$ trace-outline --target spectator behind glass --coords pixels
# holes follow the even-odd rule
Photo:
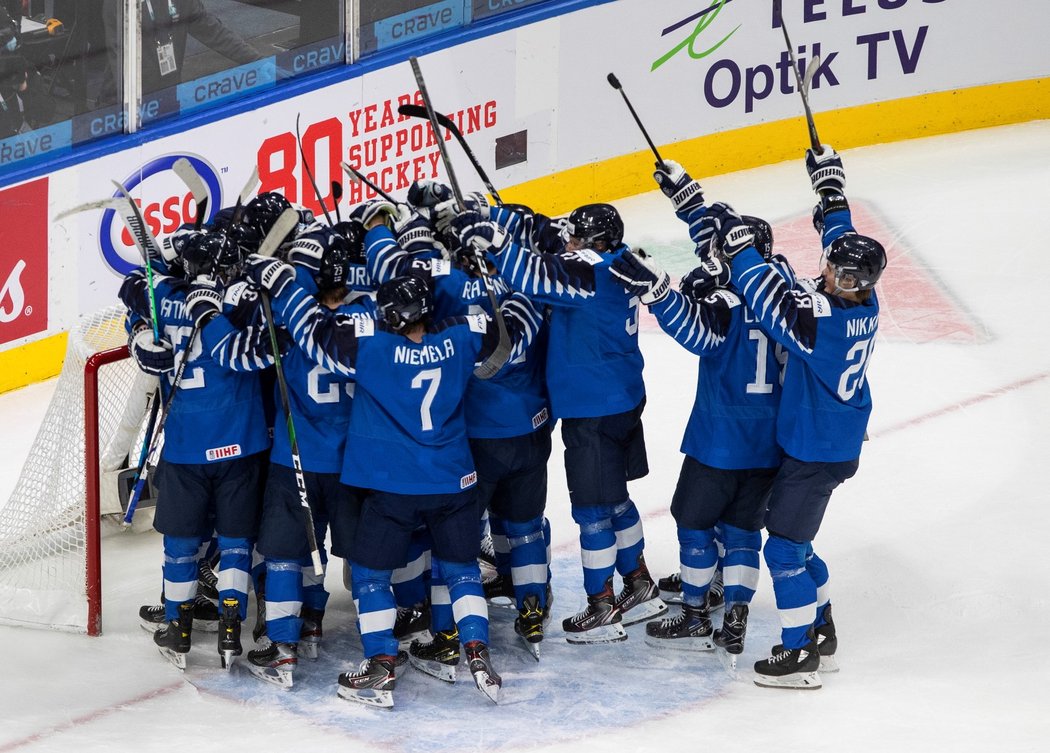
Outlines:
[[[251,45],[230,30],[198,0],[142,0],[142,93],[150,93],[179,84],[183,79],[183,66],[188,34],[206,46],[226,57],[238,65],[254,62],[262,57]],[[106,37],[114,83],[119,83],[121,72],[119,52],[122,45],[123,33],[119,9],[124,0],[103,0],[103,16],[106,27]]]

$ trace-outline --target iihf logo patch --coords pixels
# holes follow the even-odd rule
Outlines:
[[[462,477],[460,481],[461,485],[461,489],[466,489],[472,486],[476,483],[477,479],[476,471],[475,471]]]
[[[209,462],[220,460],[224,460],[239,456],[243,453],[239,444],[234,444],[217,448],[211,448],[206,451],[206,457]]]

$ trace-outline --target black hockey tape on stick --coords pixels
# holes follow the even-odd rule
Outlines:
[[[315,576],[320,576],[324,573],[320,555],[308,495],[291,409],[288,389],[280,354],[280,349],[273,317],[271,303],[267,292],[263,289],[260,294],[274,358],[275,368],[283,410],[285,414],[293,467],[295,473],[299,498],[304,515],[304,526]],[[272,256],[282,241],[298,222],[298,212],[289,208],[281,214],[261,244],[258,253],[262,256]]]
[[[301,114],[297,113],[296,122],[296,138],[299,151],[303,166],[318,202],[330,227],[334,224],[330,213],[325,204],[320,192],[312,171],[308,163],[300,134],[300,118]]]
[[[206,185],[189,160],[183,157],[176,160],[173,166],[173,170],[189,189],[194,198],[196,213],[194,224],[194,230],[199,231],[203,223],[208,204],[208,194]]]
[[[513,349],[513,344],[502,315],[488,275],[483,274],[481,278],[488,298],[493,310],[493,316],[498,328],[499,339],[497,345],[485,361],[475,367],[474,374],[481,379],[491,379],[509,359]],[[435,109],[432,104],[418,60],[414,55],[409,60],[429,118],[459,211],[464,211],[465,203],[442,136]],[[475,246],[473,249],[478,270],[486,270],[487,266],[482,252]]]
[[[334,203],[334,208],[337,222],[342,222],[339,205],[343,197],[343,190],[341,181],[335,180],[331,180],[331,186]]]
[[[399,203],[394,198],[369,179],[363,173],[349,165],[347,162],[343,161],[340,166],[353,183],[363,183],[373,190],[379,196],[393,204]]]
[[[659,170],[666,171],[666,167],[662,158],[644,126],[614,73],[610,72],[607,76],[607,80],[613,88],[619,91],[637,125],[641,131],[656,159],[656,166]]]
[[[438,123],[449,131],[457,140],[497,205],[502,206],[503,202],[496,189],[468,144],[459,128],[450,118],[443,114],[435,112],[435,117]],[[397,108],[400,115],[425,119],[429,118],[426,108],[415,104],[402,104]],[[439,134],[435,132],[435,138],[440,138]]]
[[[803,103],[805,116],[807,123],[811,147],[816,154],[821,154],[823,150],[816,128],[808,97],[808,90],[809,82],[803,80],[803,76],[799,69],[794,50],[783,16],[782,0],[774,0],[775,16],[779,18],[787,50],[796,81],[799,93]],[[807,75],[811,83],[812,75],[807,69]]]

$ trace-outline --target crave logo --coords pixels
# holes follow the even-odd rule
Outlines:
[[[742,102],[744,111],[750,113],[770,95],[790,96],[795,93],[794,73],[780,31],[787,20],[799,65],[804,70],[810,59],[820,59],[812,79],[812,88],[833,87],[862,76],[869,80],[913,75],[918,72],[925,44],[932,27],[928,24],[904,26],[893,17],[893,12],[908,5],[938,5],[946,0],[838,0],[834,2],[795,2],[784,11],[779,0],[770,3],[763,23],[763,9],[737,3],[730,9],[731,0],[705,0],[698,11],[664,28],[660,36],[679,40],[651,63],[652,72],[684,54],[694,61],[703,60],[709,64],[703,80],[703,97],[713,108],[725,108]],[[823,34],[822,27],[829,20],[848,20],[873,14],[886,15],[888,29],[867,33],[847,34],[840,28],[823,42],[810,40]],[[758,21],[759,31],[776,31],[775,36],[762,36],[763,45],[742,45],[739,37],[733,45],[726,45],[744,26],[735,20],[743,15],[745,6],[750,12],[747,17],[750,22]],[[735,57],[725,55],[732,49]]]
[[[123,184],[139,206],[149,231],[156,239],[169,234],[184,224],[194,222],[196,218],[196,204],[188,188],[171,168],[178,159],[185,157],[203,179],[208,191],[208,220],[222,207],[222,187],[218,172],[211,164],[199,156],[187,154],[172,154],[159,157],[147,163],[124,179]],[[135,245],[134,239],[116,210],[107,208],[102,215],[99,231],[100,250],[106,263],[115,273],[123,276],[142,263],[142,255]],[[114,197],[122,195],[114,190]]]
[[[0,345],[45,331],[48,323],[48,178],[42,179],[0,191],[0,205],[15,221],[0,223]]]

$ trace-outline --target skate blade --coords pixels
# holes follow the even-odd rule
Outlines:
[[[523,636],[518,635],[522,643],[529,653],[537,662],[540,661],[540,647],[543,639],[533,642],[531,642]]]
[[[428,675],[449,683],[455,683],[457,674],[457,665],[447,665],[439,662],[422,660],[410,654],[409,661],[412,667]]]
[[[474,673],[474,680],[479,691],[494,704],[499,704],[501,689],[501,681],[494,680],[485,670]]]
[[[221,668],[227,671],[231,671],[236,653],[232,650],[224,650],[219,652],[220,654],[220,662]]]
[[[247,665],[251,674],[261,680],[287,690],[292,688],[294,684],[293,670],[285,668],[259,667],[250,663]]]
[[[659,598],[667,604],[682,604],[683,600],[682,591],[673,591],[659,590]]]
[[[408,634],[404,637],[398,638],[399,645],[399,649],[406,649],[410,646],[412,642],[418,640],[422,642],[431,638],[431,636],[428,629],[422,629]]]
[[[647,601],[640,603],[626,612],[621,613],[622,625],[629,626],[650,620],[668,611],[668,605],[657,596]]]
[[[140,626],[146,631],[150,633],[155,633],[163,627],[165,623],[157,623],[144,620],[140,620]]]
[[[724,648],[718,647],[716,653],[723,667],[732,680],[739,680],[740,676],[737,667],[737,661],[738,655],[728,653]]]
[[[600,626],[584,632],[566,634],[566,642],[575,645],[610,643],[627,640],[628,636],[621,623],[613,623],[608,625]]]
[[[806,673],[795,673],[781,677],[774,677],[756,674],[754,681],[756,685],[762,687],[811,690],[822,688],[822,683],[818,672],[810,672]]]
[[[390,690],[380,690],[368,688],[360,689],[353,689],[340,686],[338,690],[338,695],[343,699],[360,703],[368,706],[384,708],[393,708],[393,692]]]
[[[835,673],[840,671],[840,668],[834,656],[821,656],[820,659],[819,672],[824,673]]]
[[[194,630],[211,633],[217,633],[219,628],[218,624],[218,620],[204,620],[194,619],[193,626]]]
[[[179,653],[167,648],[162,647],[158,647],[159,652],[174,666],[181,671],[185,671],[186,667],[186,654]]]
[[[515,600],[505,596],[496,596],[486,600],[489,606],[498,609],[513,609],[517,610],[517,605]]]
[[[710,637],[670,638],[658,638],[647,634],[645,638],[645,643],[650,646],[657,648],[669,650],[678,650],[696,652],[708,652],[713,651],[715,647]]]
[[[297,646],[297,655],[301,658],[312,660],[318,659],[319,653],[319,642],[315,641],[304,641],[299,642]]]

